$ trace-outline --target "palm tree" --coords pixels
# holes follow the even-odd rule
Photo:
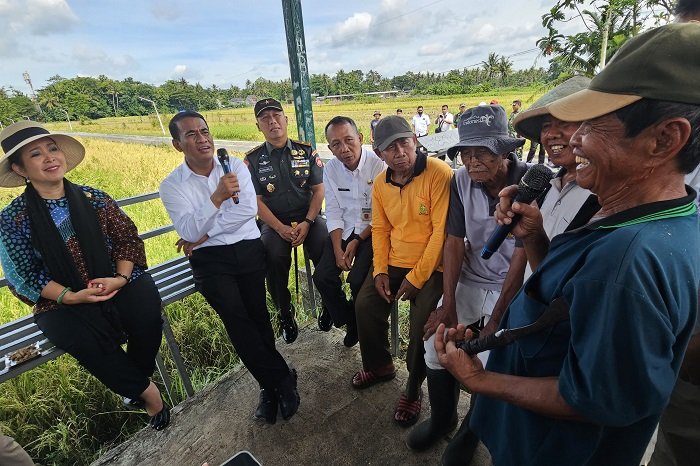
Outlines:
[[[482,62],[482,66],[487,76],[487,80],[492,80],[494,76],[498,73],[499,60],[497,53],[491,52],[488,56],[487,60]]]
[[[501,56],[498,62],[497,68],[500,75],[501,82],[504,82],[507,77],[512,71],[512,67],[513,63],[505,56]]]

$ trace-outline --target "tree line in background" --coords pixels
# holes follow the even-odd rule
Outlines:
[[[335,75],[315,74],[310,76],[311,93],[320,96],[344,95],[393,90],[420,95],[447,95],[485,93],[500,87],[523,87],[554,80],[574,74],[595,75],[625,42],[629,38],[650,27],[670,22],[676,0],[559,0],[541,19],[548,33],[535,43],[542,54],[550,59],[549,69],[533,68],[513,71],[513,63],[508,57],[492,53],[477,67],[456,69],[443,73],[407,73],[389,78],[375,71],[339,70]],[[213,85],[207,88],[184,79],[167,81],[158,87],[128,78],[119,82],[105,76],[66,78],[57,75],[50,78],[47,85],[37,91],[36,102],[15,89],[0,88],[0,123],[5,124],[24,118],[53,121],[67,118],[85,120],[114,116],[137,116],[152,113],[152,100],[162,112],[172,113],[182,109],[208,110],[250,104],[246,98],[269,96],[285,101],[292,98],[291,80],[272,81],[261,77],[253,81],[248,80],[243,88],[235,86],[225,89]],[[569,22],[579,23],[585,32],[563,35],[559,29]]]
[[[47,85],[37,91],[35,103],[26,95],[14,89],[0,88],[0,121],[5,125],[17,120],[27,118],[48,121],[66,120],[66,112],[72,120],[86,120],[114,116],[135,116],[153,113],[153,108],[149,100],[154,101],[161,112],[170,113],[183,109],[209,110],[251,104],[245,100],[250,96],[269,96],[285,101],[292,98],[292,88],[290,79],[275,81],[260,77],[254,81],[248,80],[244,87],[232,86],[226,89],[214,85],[206,88],[198,83],[192,84],[184,79],[167,81],[158,87],[129,78],[119,81],[104,76],[65,78],[57,75],[49,78]],[[487,92],[497,87],[528,86],[546,81],[548,77],[546,70],[539,68],[513,71],[511,60],[491,52],[480,68],[453,70],[446,73],[419,73],[409,72],[389,79],[372,70],[365,72],[359,70],[345,71],[341,69],[335,75],[315,74],[310,76],[311,94],[321,96],[356,94],[392,90],[423,95],[448,95]]]

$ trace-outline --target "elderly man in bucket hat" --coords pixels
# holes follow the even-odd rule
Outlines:
[[[700,24],[673,24],[651,30],[630,39],[586,89],[549,104],[549,113],[559,120],[583,122],[569,141],[578,160],[577,183],[597,194],[601,209],[586,226],[557,236],[549,243],[537,207],[512,201],[516,187],[504,188],[495,217],[507,225],[515,214],[522,216],[511,232],[522,240],[534,272],[510,304],[500,328],[525,327],[557,307],[568,309],[568,318],[492,351],[485,371],[478,358],[468,356],[455,344],[473,335],[462,326],[449,330],[446,340],[435,339],[441,364],[478,396],[469,425],[489,449],[494,464],[621,465],[637,466],[671,393],[696,319],[700,273],[700,223],[695,202],[696,193],[684,184],[684,176],[700,163],[700,88],[696,82],[700,71]]]
[[[449,199],[449,189],[452,172],[448,165],[416,151],[417,140],[407,122],[400,116],[387,116],[376,126],[374,148],[377,154],[389,167],[374,179],[372,194],[372,221],[373,267],[359,291],[355,308],[363,368],[352,377],[352,386],[358,390],[395,377],[395,371],[388,343],[388,319],[393,302],[401,299],[410,301],[410,335],[406,363],[409,374],[406,390],[401,396],[394,415],[395,422],[404,427],[409,426],[417,421],[421,410],[421,386],[425,378],[425,367],[422,344],[422,329],[428,315],[435,307],[442,292],[442,272],[440,267]]]
[[[483,325],[488,319],[501,291],[502,285],[509,269],[515,244],[514,238],[509,238],[488,261],[478,254],[497,225],[492,216],[498,200],[498,193],[505,187],[519,182],[528,166],[518,160],[514,151],[524,143],[524,139],[509,137],[506,111],[499,105],[486,105],[468,109],[462,116],[459,127],[459,142],[448,150],[449,158],[460,157],[463,165],[452,178],[447,230],[443,256],[443,296],[441,305],[433,312],[424,327],[425,351],[429,397],[431,406],[431,418],[415,428],[407,438],[407,446],[417,450],[426,449],[452,430],[457,422],[458,381],[440,365],[434,347],[435,331],[440,322],[452,328],[458,323]],[[462,431],[452,442],[459,444],[468,442],[469,431]],[[459,454],[460,458],[468,463],[471,454]]]

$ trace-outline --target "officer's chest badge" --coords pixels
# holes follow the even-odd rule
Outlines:
[[[268,183],[266,187],[267,191],[271,193],[275,191],[275,187],[272,183]]]
[[[419,207],[419,215],[428,215],[429,213],[428,209],[425,205],[421,203]]]
[[[293,156],[297,156],[299,153],[296,149],[292,149],[291,151],[291,155]]]

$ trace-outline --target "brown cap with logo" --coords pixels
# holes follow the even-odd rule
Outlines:
[[[623,45],[607,65],[591,82],[588,88],[554,102],[548,106],[551,115],[563,121],[581,121],[596,118],[617,110],[644,98],[700,105],[700,87],[698,80],[700,73],[700,23],[671,24],[652,29],[633,38]]]

